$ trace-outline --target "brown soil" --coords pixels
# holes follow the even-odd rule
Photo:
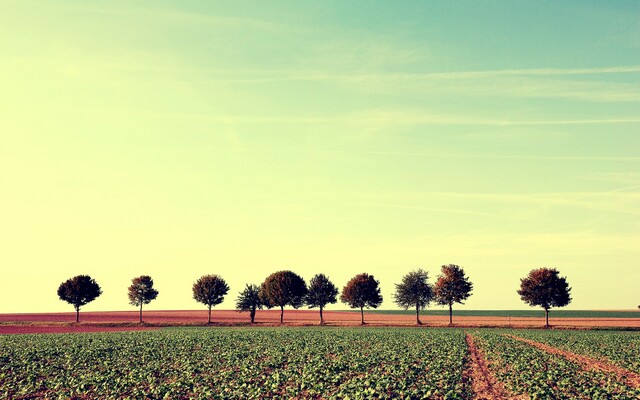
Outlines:
[[[138,327],[138,311],[92,312],[80,312],[80,324],[75,323],[75,312],[63,313],[0,314],[0,326],[13,325],[46,326],[57,325],[72,326],[131,327]],[[207,310],[181,310],[158,311],[143,311],[143,318],[146,325],[157,326],[207,325]],[[541,328],[545,322],[540,318],[472,317],[454,315],[454,327],[522,327]],[[554,327],[584,329],[602,327],[614,327],[640,329],[640,319],[620,318],[595,319],[591,318],[559,318],[550,320]],[[414,315],[365,313],[366,326],[416,326]],[[233,310],[214,310],[212,310],[212,326],[251,326],[248,313],[243,313]],[[313,326],[319,324],[319,310],[300,310],[284,309],[284,324],[290,326]],[[326,326],[360,326],[360,312],[330,311],[324,310]],[[256,315],[256,326],[279,326],[280,310],[272,309],[270,310],[259,310]],[[448,326],[448,316],[432,316],[427,313],[420,318],[424,324],[420,327],[441,327]]]
[[[475,344],[473,336],[467,333],[466,339],[470,354],[470,359],[469,372],[471,376],[472,387],[475,394],[475,399],[485,400],[508,399],[523,399],[528,398],[525,396],[515,396],[509,393],[504,387],[501,382],[498,381],[489,368],[485,358],[482,352]]]
[[[0,335],[5,334],[32,334],[36,333],[40,334],[55,333],[71,333],[94,332],[111,332],[130,331],[153,330],[159,328],[153,327],[145,327],[141,326],[137,327],[120,327],[98,326],[86,326],[81,325],[73,326],[68,326],[62,325],[58,326],[28,325],[0,325]]]
[[[640,375],[633,372],[617,366],[610,363],[574,353],[561,349],[538,342],[512,335],[505,335],[507,336],[523,342],[549,353],[562,356],[571,361],[581,365],[584,370],[592,370],[615,374],[616,376],[620,377],[623,382],[628,385],[635,388],[640,388]]]

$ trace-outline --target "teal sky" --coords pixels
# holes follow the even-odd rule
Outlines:
[[[108,2],[0,0],[0,312],[72,311],[55,293],[60,282],[81,272],[95,277],[105,293],[85,310],[128,310],[126,289],[134,275],[151,274],[161,294],[148,309],[197,309],[190,286],[201,274],[219,273],[232,288],[221,308],[231,308],[244,283],[260,283],[272,271],[291,268],[307,279],[324,271],[340,288],[356,273],[371,272],[381,281],[385,308],[395,308],[391,294],[404,273],[421,266],[435,278],[441,264],[461,264],[476,286],[465,309],[527,309],[516,293],[520,278],[536,267],[557,267],[573,288],[572,309],[630,309],[640,303],[640,3],[633,1],[599,2],[570,1],[386,2],[281,2]]]

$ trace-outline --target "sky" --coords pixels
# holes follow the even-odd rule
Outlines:
[[[152,275],[160,296],[145,309],[205,309],[192,299],[191,285],[203,274],[220,274],[232,288],[220,308],[231,309],[246,283],[259,284],[272,272],[289,268],[307,280],[323,272],[340,288],[357,273],[368,272],[381,282],[384,309],[395,309],[392,294],[404,273],[423,267],[434,282],[443,264],[461,265],[475,286],[471,297],[457,309],[527,309],[516,293],[521,279],[536,267],[556,267],[571,285],[573,301],[566,309],[633,309],[640,303],[640,2],[631,1],[601,2],[569,1],[386,2],[370,1],[136,1],[0,1],[0,312],[73,311],[55,295],[60,283],[73,276],[87,273],[101,285],[104,294],[82,310],[134,310],[125,294],[133,276]],[[347,309],[338,303],[328,309]]]

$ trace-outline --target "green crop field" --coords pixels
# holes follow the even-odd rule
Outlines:
[[[569,348],[580,351],[596,343],[601,343],[603,350],[588,352],[593,356],[602,356],[630,369],[637,368],[632,351],[638,347],[639,334],[631,332],[568,332],[440,329],[434,328],[172,328],[157,331],[0,336],[0,398],[237,398],[334,398],[338,399],[399,398],[471,399],[474,395],[472,381],[468,371],[470,360],[465,334],[471,334],[485,354],[491,370],[507,389],[516,394],[528,394],[532,398],[638,398],[640,390],[626,385],[608,373],[583,371],[580,366],[507,337],[502,334],[534,335],[536,340],[552,343],[566,333]]]

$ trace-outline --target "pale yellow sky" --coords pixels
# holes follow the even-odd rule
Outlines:
[[[592,5],[579,2],[454,4],[411,2],[405,4],[281,2],[271,3],[115,2],[103,3],[0,0],[0,312],[72,311],[55,296],[59,283],[77,274],[90,274],[105,293],[83,310],[127,310],[126,288],[134,276],[152,275],[161,294],[148,309],[201,309],[191,296],[191,284],[203,274],[217,273],[232,287],[221,308],[231,308],[244,283],[261,283],[270,272],[290,268],[309,281],[315,273],[326,273],[340,288],[356,273],[369,272],[381,281],[385,309],[393,308],[392,291],[404,273],[422,266],[435,279],[442,264],[461,264],[475,285],[466,309],[527,309],[516,293],[520,279],[536,267],[557,267],[573,288],[572,309],[634,309],[638,303],[640,244],[640,57],[639,6],[632,2]]]

